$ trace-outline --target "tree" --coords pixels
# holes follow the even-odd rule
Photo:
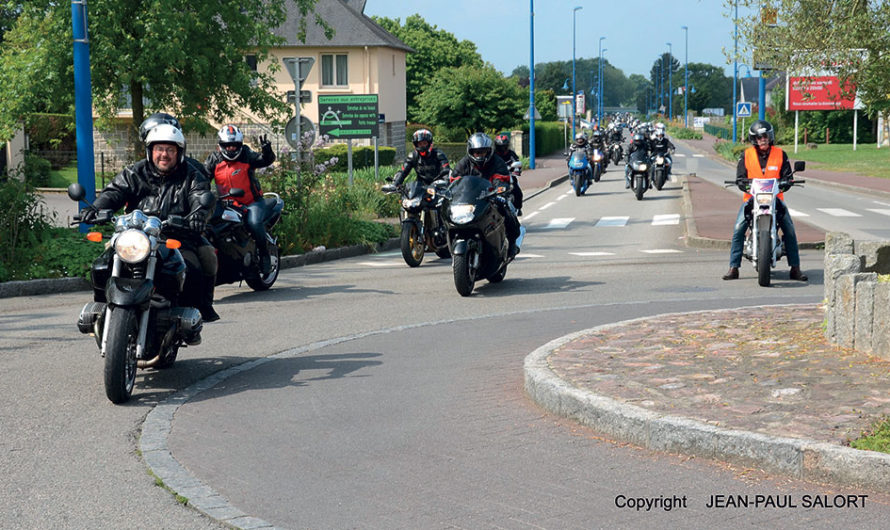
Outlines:
[[[754,48],[759,59],[781,70],[800,75],[817,75],[827,70],[835,73],[841,79],[841,86],[854,85],[870,117],[879,114],[884,116],[886,145],[890,145],[890,48],[890,3],[883,1],[855,0],[837,0],[830,2],[822,0],[741,0],[740,5],[751,10],[752,14],[737,20],[748,49],[738,52],[745,56]],[[761,14],[774,14],[774,25],[767,24]],[[725,0],[728,6],[735,1]]]
[[[200,131],[210,130],[207,120],[224,121],[242,107],[274,123],[280,123],[290,108],[275,92],[272,75],[252,71],[244,56],[253,55],[260,64],[269,57],[269,48],[284,42],[270,31],[284,22],[288,0],[194,0],[187,2],[168,0],[91,0],[89,4],[89,27],[93,104],[100,117],[107,122],[125,105],[127,94],[132,100],[134,132],[149,111],[163,110],[173,111],[185,123]],[[6,81],[0,86],[0,138],[8,137],[13,125],[27,115],[50,107],[71,109],[73,100],[72,51],[70,4],[53,0],[33,0],[23,4],[23,9],[5,38],[0,51],[0,77]],[[317,0],[295,0],[305,22]],[[135,153],[142,152],[137,134],[133,134]],[[272,64],[273,74],[280,65]]]
[[[427,86],[418,99],[419,110],[418,117],[421,122],[435,124],[454,129],[462,129],[470,133],[477,131],[501,130],[512,126],[521,120],[528,107],[527,91],[523,91],[514,79],[504,78],[491,64],[483,67],[473,66],[449,67],[441,69],[428,81]]]
[[[408,53],[406,60],[407,110],[408,120],[414,122],[422,121],[419,117],[420,113],[418,99],[436,73],[442,68],[468,66],[481,67],[483,63],[474,43],[468,40],[458,41],[454,35],[429,24],[418,14],[407,16],[403,26],[398,18],[394,20],[384,17],[372,17],[374,21],[387,31],[415,50],[415,53]]]

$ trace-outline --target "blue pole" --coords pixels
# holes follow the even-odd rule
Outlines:
[[[576,101],[577,97],[576,92],[575,63],[576,37],[576,14],[578,10],[582,9],[582,7],[578,6],[573,9],[573,45],[572,68],[572,140],[575,136],[576,110]]]
[[[765,79],[762,74],[762,70],[759,73],[758,102],[759,104],[759,109],[758,116],[760,120],[765,120]]]
[[[534,63],[534,0],[530,0],[530,62],[529,66],[530,70],[529,86],[530,94],[530,104],[529,113],[530,117],[529,148],[529,165],[530,169],[535,169],[535,115]]]
[[[76,142],[78,181],[86,191],[86,199],[92,202],[95,198],[95,175],[93,139],[90,58],[86,0],[72,0],[73,55],[75,99]],[[86,225],[80,224],[80,231],[84,233],[89,229]]]
[[[668,100],[668,120],[671,121],[673,116],[672,111],[672,102],[673,98],[672,83],[672,64],[673,60],[672,53],[672,44],[668,42],[669,49],[668,64],[668,77],[669,81]]]
[[[688,26],[681,26],[685,33],[685,45],[684,88],[684,126],[688,128]]]
[[[735,17],[734,21],[735,25],[734,34],[734,50],[735,50],[733,87],[732,122],[733,133],[732,134],[733,143],[737,143],[737,95],[738,73],[738,63],[737,59],[738,51],[738,25],[737,21],[738,17],[738,1],[736,0],[735,3]]]
[[[606,37],[599,37],[599,48],[598,71],[599,78],[598,79],[597,101],[598,107],[598,112],[597,116],[598,122],[602,119],[604,99],[603,97],[604,83],[603,77],[604,71],[602,63],[602,42]]]

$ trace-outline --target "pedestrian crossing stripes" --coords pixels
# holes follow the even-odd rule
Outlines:
[[[880,215],[890,216],[890,209],[866,209],[869,211],[875,213],[882,214]]]
[[[861,217],[861,215],[844,209],[836,208],[817,208],[817,210],[832,216],[837,217]]]
[[[626,225],[630,217],[624,216],[617,216],[615,217],[603,217],[597,222],[595,226],[602,227],[620,227]]]
[[[682,253],[682,250],[672,249],[650,249],[648,250],[641,250],[641,252],[649,254],[661,254],[678,253]]]
[[[555,229],[564,228],[568,226],[575,218],[555,218],[550,220],[549,224],[544,227],[546,229]]]
[[[675,225],[679,224],[680,217],[679,214],[664,214],[653,216],[652,225]]]
[[[570,252],[569,254],[577,256],[585,257],[600,256],[612,256],[616,254],[609,252]]]

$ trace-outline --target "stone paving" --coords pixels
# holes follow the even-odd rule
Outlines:
[[[711,425],[783,437],[807,439],[845,445],[890,413],[890,396],[887,391],[890,362],[826,343],[822,332],[823,306],[811,305],[759,307],[651,317],[601,328],[562,346],[547,358],[554,373],[574,386],[656,412],[695,419]]]

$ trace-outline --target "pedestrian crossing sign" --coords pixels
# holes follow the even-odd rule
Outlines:
[[[736,113],[737,117],[744,118],[751,117],[752,113],[752,106],[751,102],[747,102],[741,101],[743,102],[737,102],[737,111]]]

